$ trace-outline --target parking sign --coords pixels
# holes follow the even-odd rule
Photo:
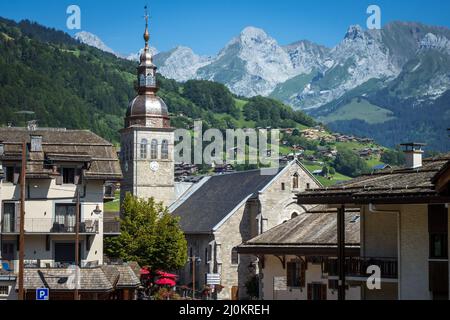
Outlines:
[[[47,288],[39,288],[37,289],[36,290],[36,300],[42,301],[49,300],[49,289]]]

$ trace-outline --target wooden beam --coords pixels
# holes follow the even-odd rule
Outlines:
[[[282,255],[284,256],[275,255],[280,261],[282,265],[283,269],[287,268],[286,267],[286,256]]]
[[[346,285],[345,276],[345,206],[341,206],[338,210],[337,217],[337,225],[338,247],[338,273],[339,277],[338,286],[338,300],[345,300],[345,283]]]

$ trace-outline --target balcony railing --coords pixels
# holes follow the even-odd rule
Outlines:
[[[75,223],[73,222],[64,223],[64,222],[55,221],[55,219],[35,218],[26,218],[24,227],[25,233],[54,233],[59,234],[72,233],[76,233]],[[98,220],[82,220],[79,225],[79,232],[89,234],[95,234],[99,232],[99,225]],[[3,234],[15,234],[20,232],[20,219],[15,220],[10,222],[2,221],[1,230]]]
[[[398,264],[397,259],[393,258],[368,258],[348,257],[345,261],[345,273],[347,277],[357,277],[366,278],[371,275],[367,273],[367,269],[371,266],[376,266],[380,267],[381,271],[381,278],[386,279],[398,279]],[[325,263],[325,273],[328,273],[328,275],[334,277],[338,276],[338,260],[329,258]]]
[[[111,235],[120,234],[120,222],[115,220],[104,220],[103,225],[103,233],[107,235],[109,234]]]

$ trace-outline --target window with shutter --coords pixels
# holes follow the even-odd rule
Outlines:
[[[286,270],[287,272],[287,283],[288,287],[295,288],[301,287],[301,266],[300,262],[289,262],[288,261]]]
[[[19,184],[21,169],[18,167],[14,167],[14,171],[13,182],[15,185]]]
[[[10,183],[14,183],[15,174],[14,176],[15,171],[14,167],[6,167],[4,168],[5,174],[5,182]]]
[[[78,168],[76,170],[75,168],[74,184],[76,185],[80,185],[82,182],[82,170]]]
[[[301,266],[300,283],[300,287],[304,288],[306,283],[306,263],[302,261]]]

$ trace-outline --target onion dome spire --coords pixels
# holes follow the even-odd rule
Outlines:
[[[144,33],[145,47],[140,56],[140,62],[137,68],[137,95],[129,104],[125,120],[125,127],[135,127],[166,128],[170,128],[170,119],[167,106],[161,98],[156,95],[158,88],[156,80],[156,72],[157,68],[153,63],[152,55],[149,43],[150,36],[149,32],[148,23],[149,18],[147,10],[147,6],[145,6],[145,31]]]
[[[145,45],[145,49],[148,49],[149,47],[149,42],[150,36],[148,28],[148,22],[149,18],[148,13],[147,6],[145,6],[145,19],[146,23],[144,35]]]

